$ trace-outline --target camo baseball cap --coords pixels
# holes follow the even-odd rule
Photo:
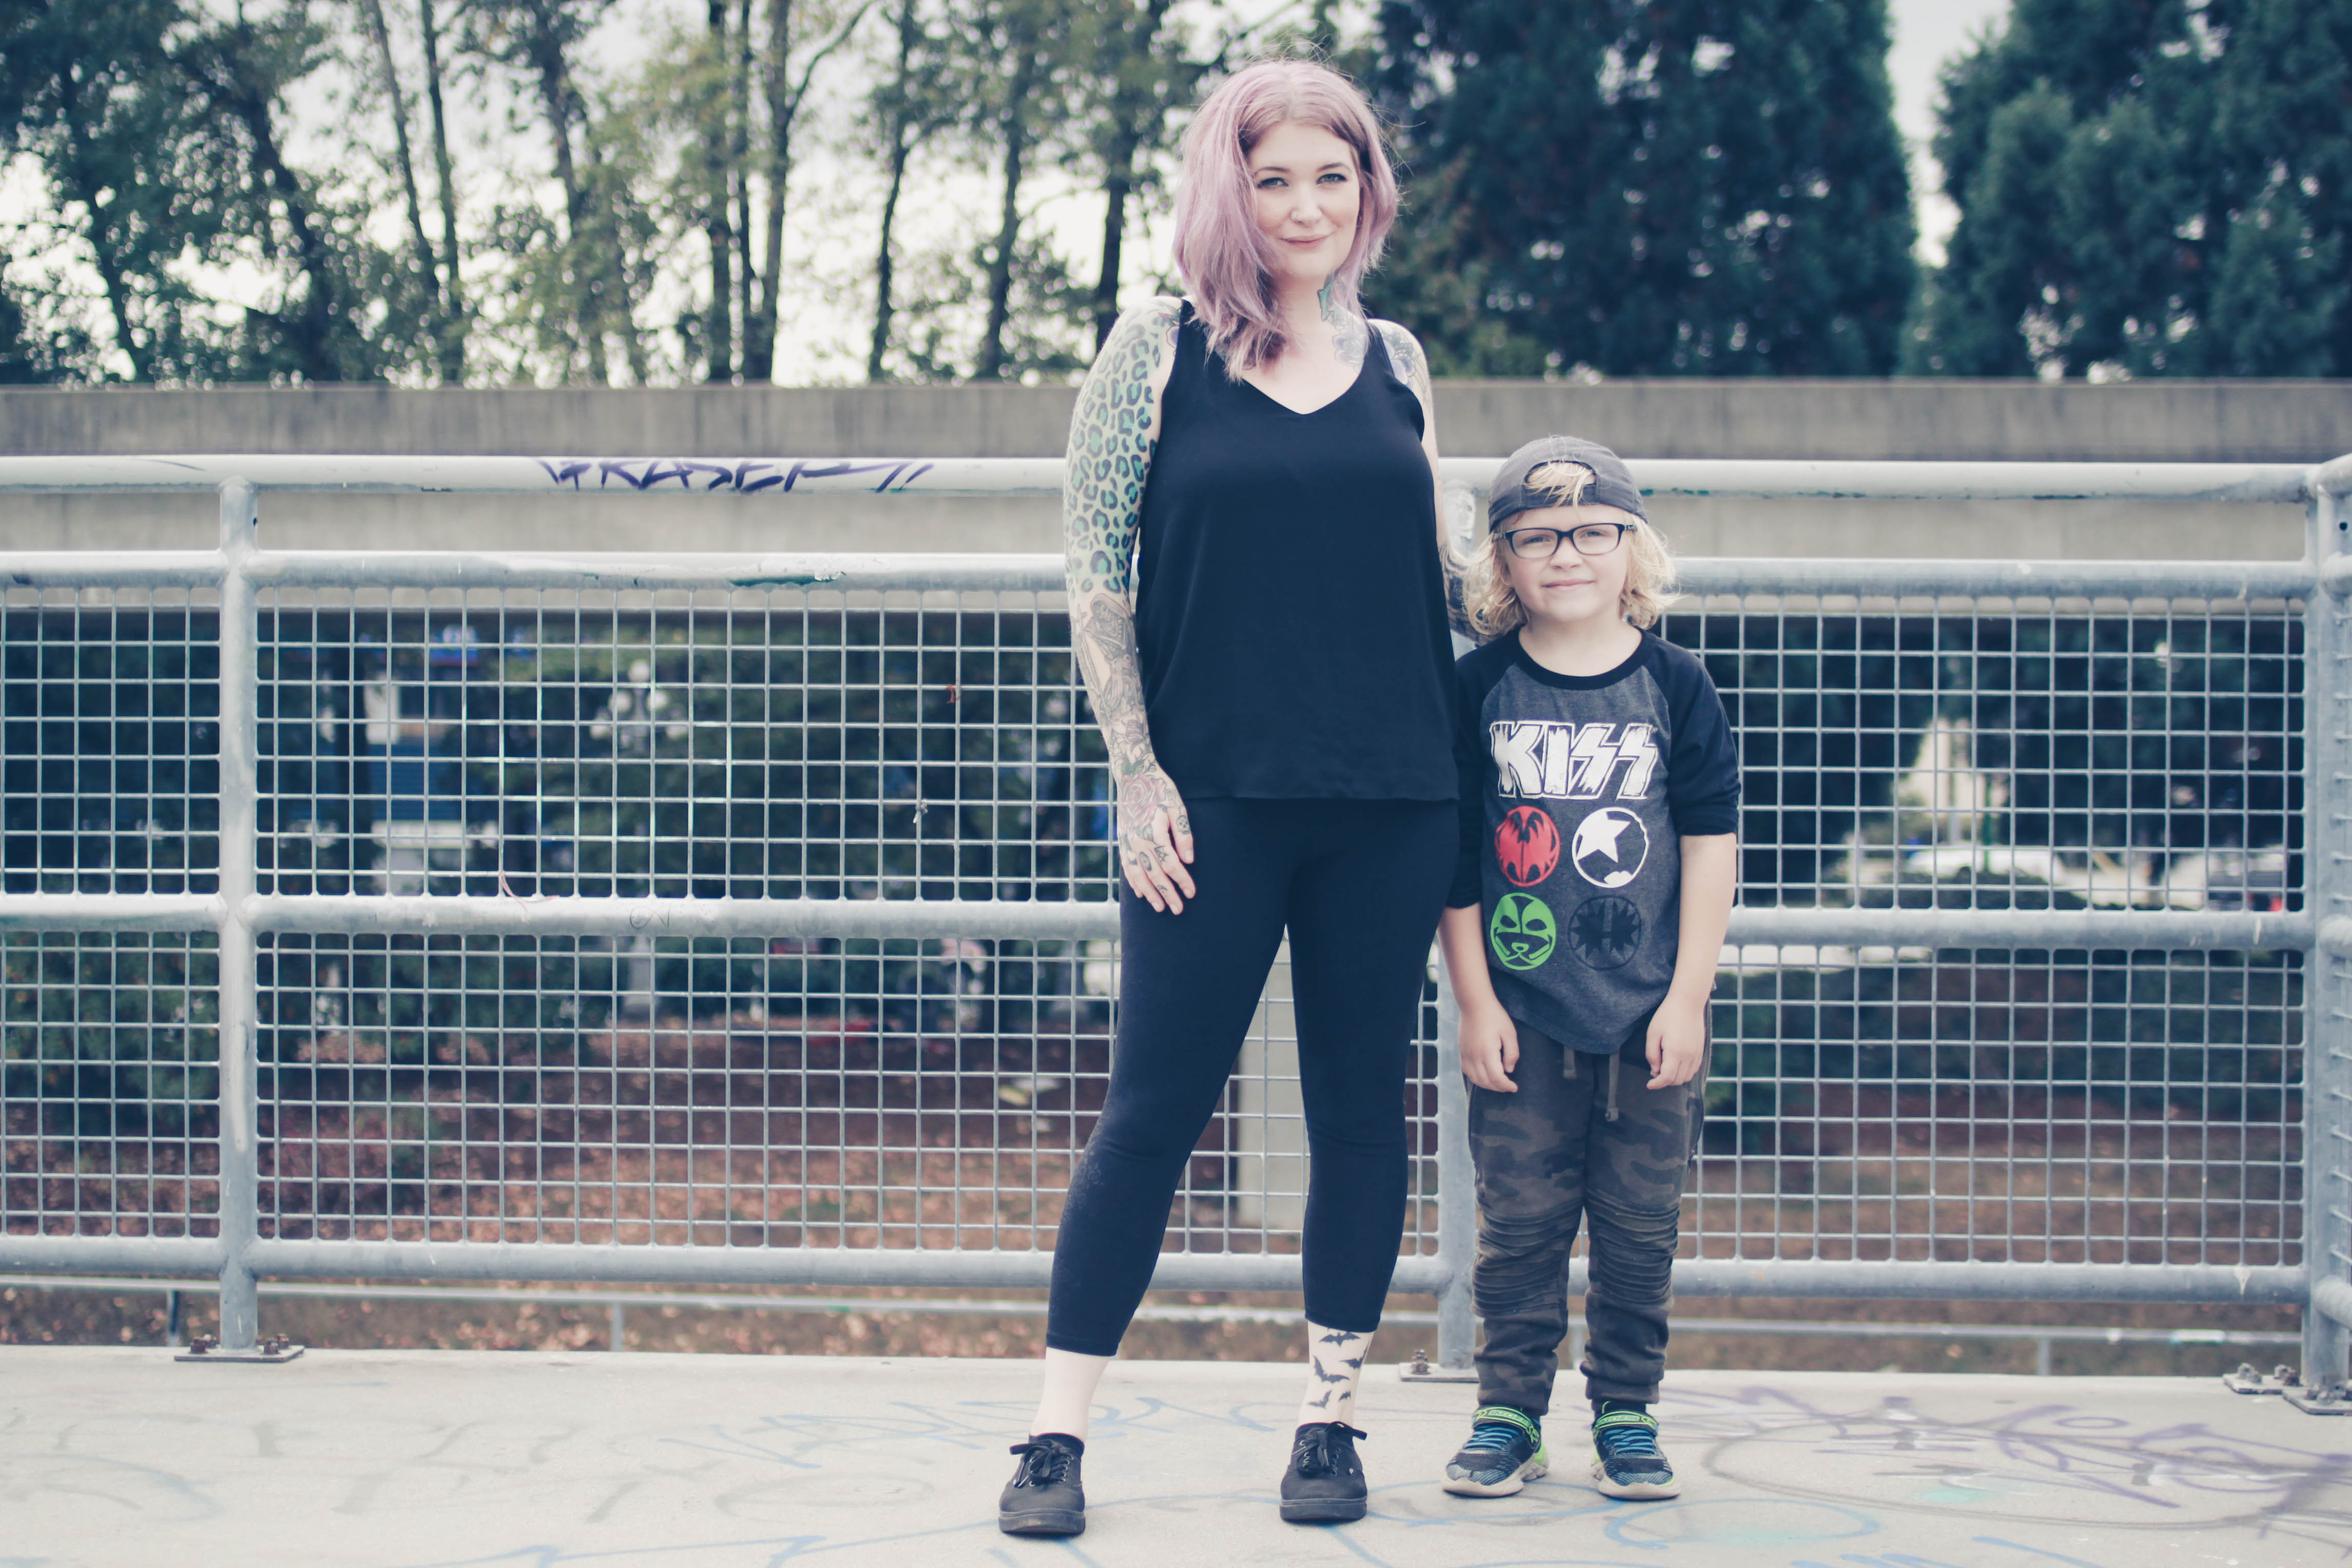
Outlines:
[[[1490,533],[1521,512],[1565,504],[1548,487],[1530,487],[1529,475],[1548,465],[1560,463],[1580,465],[1591,477],[1577,495],[1576,503],[1611,506],[1647,520],[1641,492],[1622,461],[1608,447],[1574,436],[1554,434],[1525,444],[1506,459],[1491,489],[1488,507]]]

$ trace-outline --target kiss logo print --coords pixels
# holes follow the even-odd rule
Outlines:
[[[1551,817],[1540,808],[1524,805],[1507,812],[1496,832],[1495,845],[1499,870],[1513,885],[1523,888],[1535,886],[1550,876],[1558,865],[1561,851],[1559,831]]]
[[[1524,971],[1538,967],[1550,956],[1558,942],[1558,925],[1549,905],[1530,895],[1517,893],[1505,895],[1497,904],[1490,924],[1490,947],[1499,962],[1508,968]]]
[[[1589,898],[1574,911],[1567,934],[1572,950],[1580,960],[1596,970],[1612,969],[1625,964],[1639,947],[1643,931],[1643,916],[1633,902],[1619,895]]]
[[[1650,845],[1648,831],[1638,815],[1622,808],[1609,807],[1593,810],[1576,827],[1570,858],[1580,874],[1595,885],[1606,889],[1621,888],[1633,882],[1644,866]]]

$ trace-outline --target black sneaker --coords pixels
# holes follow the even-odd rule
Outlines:
[[[1081,1474],[1083,1441],[1061,1433],[1043,1434],[1009,1449],[1021,1459],[1014,1476],[1003,1490],[1000,1500],[1000,1530],[1006,1534],[1062,1537],[1082,1534],[1086,1527]]]
[[[1475,1413],[1472,1435],[1446,1467],[1444,1490],[1455,1495],[1494,1497],[1516,1494],[1528,1481],[1547,1474],[1548,1459],[1539,1423],[1516,1406],[1482,1406]]]
[[[1288,1522],[1344,1522],[1361,1519],[1367,1511],[1368,1490],[1353,1442],[1368,1435],[1343,1423],[1309,1423],[1297,1427],[1288,1467],[1281,1484],[1280,1518]]]
[[[1670,1463],[1657,1443],[1658,1422],[1640,1407],[1617,1407],[1612,1405],[1597,1413],[1591,1428],[1596,1450],[1591,1473],[1596,1489],[1606,1497],[1642,1500],[1670,1499],[1678,1496],[1679,1488]]]

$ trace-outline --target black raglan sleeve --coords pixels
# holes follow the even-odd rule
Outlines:
[[[1454,742],[1460,820],[1460,839],[1455,875],[1446,901],[1449,908],[1475,906],[1482,902],[1483,866],[1480,853],[1486,838],[1486,798],[1492,764],[1483,737],[1482,715],[1485,703],[1508,661],[1507,642],[1474,651],[1456,662],[1454,688]]]
[[[1668,804],[1677,834],[1686,837],[1737,833],[1742,778],[1736,739],[1722,701],[1700,661],[1689,652],[1660,639],[1660,671],[1673,727],[1668,760]]]

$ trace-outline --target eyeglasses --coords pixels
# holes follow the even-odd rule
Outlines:
[[[1614,550],[1637,525],[1627,523],[1590,523],[1565,530],[1548,528],[1529,528],[1507,531],[1503,537],[1512,553],[1520,559],[1538,560],[1554,558],[1563,539],[1570,543],[1578,553],[1589,557],[1603,556]]]

